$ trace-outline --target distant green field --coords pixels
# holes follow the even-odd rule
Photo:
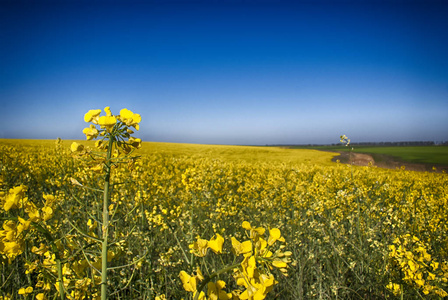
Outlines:
[[[448,165],[448,146],[391,146],[387,147],[377,146],[354,146],[352,152],[373,154],[375,160],[381,160],[384,155],[392,156],[396,159],[407,162],[416,163],[420,163],[440,165]],[[336,146],[323,146],[321,147],[310,147],[314,149],[330,151],[350,151],[352,147]]]

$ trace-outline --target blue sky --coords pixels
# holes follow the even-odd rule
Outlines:
[[[448,1],[204,1],[0,1],[0,100],[2,111],[0,122],[0,138],[83,139],[83,115],[89,110],[110,106],[114,113],[125,107],[142,115],[142,121],[138,136],[148,141],[224,144],[280,144],[337,143],[340,135],[345,133],[354,142],[448,140]]]

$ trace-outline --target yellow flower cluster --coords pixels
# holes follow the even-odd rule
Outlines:
[[[203,280],[204,280],[201,270],[197,267],[196,274],[197,275],[189,275],[189,274],[182,270],[179,274],[179,276],[182,282],[184,290],[193,293],[193,298],[197,297],[197,299],[201,299],[202,300],[206,299],[204,291],[200,291],[198,295],[197,293],[198,293],[197,287],[198,289],[198,283]]]
[[[110,107],[106,107],[104,110],[107,116],[100,116],[101,112],[101,109],[90,110],[86,113],[84,117],[84,121],[88,123],[94,123],[89,127],[84,129],[82,133],[85,133],[88,140],[96,138],[100,132],[97,130],[95,125],[99,125],[102,129],[111,132],[114,126],[117,125],[117,122],[122,123],[128,127],[133,127],[137,130],[139,130],[139,124],[141,121],[141,117],[139,114],[135,114],[131,111],[125,108],[120,111],[120,115],[116,116],[112,115]]]
[[[84,119],[87,123],[93,123],[82,131],[86,136],[87,140],[93,140],[99,138],[95,143],[96,151],[76,142],[72,143],[70,148],[75,157],[84,157],[88,158],[88,164],[91,171],[101,173],[104,169],[104,163],[107,158],[106,152],[111,148],[112,157],[117,158],[122,155],[126,156],[134,150],[141,148],[142,140],[131,136],[134,132],[129,128],[132,127],[138,130],[141,119],[140,114],[135,114],[131,111],[125,108],[120,111],[120,115],[113,116],[109,106],[104,108],[106,116],[100,116],[101,109],[90,110],[85,114]],[[134,161],[131,159],[130,167]],[[96,128],[98,124],[101,128]]]
[[[104,108],[106,116],[100,116],[102,111],[100,109],[90,110],[84,115],[84,121],[91,124],[83,130],[87,140],[92,140],[102,136],[102,139],[98,140],[95,145],[99,149],[103,150],[110,146],[105,142],[105,136],[107,135],[112,136],[117,143],[117,150],[125,153],[126,154],[132,151],[132,150],[141,148],[141,139],[130,136],[134,133],[129,127],[132,127],[139,131],[139,124],[141,121],[141,116],[125,108],[121,110],[119,115],[113,116],[109,106]],[[72,152],[80,154],[84,154],[89,153],[88,149],[85,149],[84,146],[74,142],[71,147]],[[100,126],[99,130],[96,125]]]
[[[195,168],[187,168],[183,174],[182,175],[182,183],[184,184],[187,191],[200,191],[200,186],[199,188],[198,184],[200,181],[200,173],[199,175]]]
[[[195,255],[199,257],[203,257],[207,254],[207,250],[210,249],[216,254],[221,254],[224,241],[224,238],[219,234],[216,235],[216,236],[209,241],[204,239],[198,238],[197,239],[194,243],[189,245],[190,251]]]
[[[275,267],[279,269],[284,275],[287,275],[287,265],[290,261],[291,251],[282,252],[283,245],[273,253],[270,249],[277,241],[282,242],[286,242],[278,228],[269,229],[269,236],[266,241],[263,237],[265,229],[261,227],[252,227],[249,222],[244,221],[242,227],[248,231],[249,240],[240,244],[236,239],[231,240],[234,253],[241,252],[244,258],[240,268],[236,269],[234,275],[238,285],[245,288],[244,292],[239,295],[239,299],[264,299],[277,282],[270,271]],[[250,247],[248,241],[252,244]]]
[[[119,120],[124,123],[129,127],[131,126],[135,128],[137,130],[139,130],[139,124],[141,121],[141,117],[139,114],[135,114],[131,111],[125,108],[120,111],[120,115],[118,117]]]
[[[10,189],[8,193],[2,197],[0,199],[1,206],[5,212],[10,212],[14,210],[10,218],[3,222],[2,226],[3,230],[0,230],[0,254],[7,256],[9,263],[24,251],[26,236],[26,231],[33,231],[34,229],[32,225],[38,223],[42,222],[44,223],[53,217],[53,209],[55,204],[55,200],[54,196],[44,194],[43,197],[46,201],[43,207],[37,207],[32,201],[28,201],[28,197],[26,196],[27,186],[21,185]],[[25,220],[26,216],[22,213],[27,213],[28,218]]]
[[[251,299],[258,300],[265,299],[266,296],[277,282],[274,276],[271,272],[273,267],[277,268],[285,275],[287,275],[287,268],[292,254],[290,251],[282,252],[283,246],[281,246],[273,253],[270,249],[277,241],[286,242],[278,228],[269,229],[269,238],[264,240],[265,229],[261,227],[252,227],[249,222],[244,221],[242,227],[247,230],[247,237],[250,239],[240,243],[235,237],[231,237],[232,249],[233,254],[238,258],[241,254],[243,258],[241,262],[233,266],[225,268],[217,272],[228,271],[232,271],[237,285],[243,287],[244,290],[235,290],[228,294],[223,290],[226,286],[225,281],[219,280],[215,283],[211,282],[207,282],[207,295],[201,290],[197,289],[198,282],[204,279],[199,268],[196,276],[191,276],[184,271],[179,274],[185,290],[193,293],[194,298],[199,291],[198,299],[236,299]],[[199,257],[205,257],[209,248],[216,254],[222,254],[223,249],[224,239],[220,234],[216,234],[210,241],[197,237],[197,241],[190,245],[191,252]],[[208,278],[215,277],[213,275]]]
[[[395,239],[393,244],[389,246],[389,256],[395,266],[398,267],[403,275],[402,281],[407,284],[413,285],[422,291],[426,295],[431,294],[435,294],[441,297],[447,297],[448,295],[445,289],[448,287],[448,265],[445,261],[440,263],[431,257],[427,250],[427,246],[417,237],[408,234]],[[400,294],[401,288],[399,284],[391,282],[386,287],[396,295]]]

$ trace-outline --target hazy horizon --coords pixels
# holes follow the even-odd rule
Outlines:
[[[0,49],[0,101],[4,115],[0,120],[0,138],[63,139],[83,139],[84,115],[88,110],[110,106],[113,113],[118,114],[121,108],[127,108],[143,117],[137,136],[146,141],[182,143],[242,145],[319,144],[338,143],[340,135],[345,134],[354,142],[448,141],[448,2],[444,1],[302,1],[231,1],[227,3],[203,1],[169,1],[91,1],[4,1],[0,3],[0,35],[3,45]]]

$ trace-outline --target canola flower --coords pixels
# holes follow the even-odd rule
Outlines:
[[[448,265],[446,261],[440,262],[436,260],[429,254],[427,245],[418,238],[407,234],[401,237],[397,237],[389,247],[389,256],[391,260],[393,270],[398,268],[403,277],[399,278],[404,284],[408,284],[417,288],[422,291],[424,295],[433,294],[442,297],[447,297],[448,283]],[[398,295],[401,291],[401,285],[391,282],[386,286],[394,295]]]
[[[232,252],[237,258],[242,254],[242,261],[234,265],[226,266],[204,278],[200,269],[197,270],[197,276],[192,276],[184,271],[180,272],[179,276],[183,284],[185,291],[193,293],[192,298],[197,299],[233,299],[265,299],[266,296],[277,282],[274,276],[271,272],[274,267],[279,269],[284,275],[287,275],[287,268],[292,254],[290,251],[282,252],[282,246],[273,253],[269,248],[273,246],[276,241],[285,242],[278,228],[269,229],[269,236],[267,242],[263,237],[265,229],[261,227],[251,227],[250,222],[244,221],[241,226],[247,230],[249,240],[242,243],[238,242],[234,237],[231,238],[232,246]],[[218,234],[209,241],[198,237],[196,242],[190,245],[191,252],[200,257],[206,257],[209,248],[214,254],[223,254],[224,239],[221,235]],[[236,284],[244,288],[244,290],[235,290],[230,293],[225,292],[226,283],[222,279],[215,282],[210,281],[220,274],[233,270],[233,276],[236,280]],[[202,290],[207,286],[207,294]],[[197,281],[202,281],[200,286]]]
[[[351,299],[376,298],[401,299],[438,299],[443,297],[436,293],[446,291],[447,223],[448,187],[446,174],[350,166],[331,163],[329,153],[297,150],[201,145],[183,145],[152,143],[141,143],[138,160],[128,156],[116,144],[112,150],[111,189],[108,211],[110,215],[107,260],[108,295],[112,299],[139,299],[146,298],[171,299],[192,298],[195,293],[185,290],[179,275],[181,271],[196,279],[197,295],[210,299],[230,297],[237,299],[245,296],[286,299],[311,299],[328,298]],[[5,299],[40,298],[55,299],[63,290],[67,299],[100,299],[102,278],[100,273],[103,264],[101,244],[103,225],[102,219],[107,141],[102,141],[100,149],[94,144],[105,137],[99,133],[96,139],[79,143],[84,149],[73,153],[66,141],[18,141],[0,140],[0,230],[8,229],[4,234],[23,242],[21,252],[9,260],[6,252],[0,254],[0,297]],[[197,251],[188,247],[200,238],[207,242],[197,246],[205,255],[201,257],[187,251]],[[26,221],[39,219],[18,235],[19,217]],[[191,202],[195,203],[193,240],[190,240]],[[27,187],[22,196],[10,196],[10,191],[21,185]],[[25,198],[34,204],[29,215],[20,206]],[[54,195],[54,204],[47,205],[43,195]],[[33,287],[31,294],[19,295],[17,291]],[[53,247],[45,235],[46,229],[55,241]],[[98,130],[108,134],[100,125],[88,122]],[[58,281],[58,259],[58,251],[62,281]],[[42,209],[49,205],[54,212],[50,215]],[[391,245],[395,245],[395,256],[391,255]],[[283,276],[282,268],[287,270],[287,277]],[[198,266],[204,279],[199,279]],[[91,170],[99,165],[97,172]]]
[[[133,150],[141,148],[141,139],[130,136],[134,133],[129,127],[134,127],[137,131],[142,117],[125,108],[120,111],[120,115],[114,116],[109,107],[105,107],[104,111],[106,115],[100,116],[101,110],[97,109],[88,111],[84,117],[84,121],[91,124],[83,130],[87,140],[97,139],[100,135],[102,137],[94,145],[100,150],[105,150],[104,154],[94,153],[88,150],[74,142],[71,147],[72,152],[76,153],[82,156],[89,156],[91,165],[91,171],[98,172],[105,171],[104,185],[103,190],[103,211],[102,216],[101,239],[97,239],[101,244],[101,259],[97,261],[101,266],[94,267],[101,275],[101,299],[104,300],[108,298],[108,285],[107,280],[108,266],[108,262],[111,258],[109,247],[110,215],[110,211],[114,211],[114,204],[109,205],[111,189],[111,171],[113,166],[129,156]],[[91,230],[91,219],[88,220],[89,230]],[[133,163],[133,157],[130,162]],[[89,263],[93,266],[95,263]],[[99,130],[96,125],[100,126]],[[80,232],[80,230],[74,227]]]
[[[139,124],[141,121],[141,116],[125,108],[121,110],[119,115],[113,116],[110,107],[105,107],[104,112],[107,114],[104,116],[100,116],[102,111],[100,109],[90,110],[84,115],[84,121],[91,124],[83,130],[87,140],[93,140],[99,138],[95,145],[99,150],[107,150],[108,147],[115,147],[111,153],[116,156],[120,153],[127,154],[131,152],[132,150],[141,148],[141,139],[130,136],[134,133],[130,128],[132,127],[137,130],[139,130]],[[72,152],[85,155],[91,153],[91,151],[86,150],[83,145],[73,142],[71,146]]]
[[[44,206],[40,207],[36,206],[36,204],[28,200],[26,195],[27,187],[22,185],[10,189],[1,201],[3,209],[6,212],[14,211],[17,217],[13,219],[6,220],[2,226],[3,230],[0,230],[0,246],[1,254],[6,256],[10,264],[18,255],[23,253],[26,241],[26,232],[36,230],[36,226],[41,226],[53,217],[53,212],[55,201],[54,196],[44,194],[43,197],[46,201]]]
[[[52,236],[52,231],[49,223],[53,217],[57,200],[53,195],[43,194],[42,197],[45,201],[42,205],[38,205],[27,198],[27,186],[21,185],[10,189],[8,193],[3,195],[5,197],[1,201],[2,207],[4,211],[9,213],[9,217],[2,225],[3,230],[0,230],[0,254],[8,259],[10,265],[15,259],[26,251],[26,247],[31,242],[38,240],[43,240],[50,248],[45,247],[45,252],[49,254],[51,250],[55,259],[53,264],[55,276],[60,280],[62,276],[61,262],[58,249]],[[18,295],[25,295],[32,294],[34,290],[32,285],[27,287],[21,287],[18,291]],[[38,262],[25,264],[27,274],[31,273],[36,269]],[[34,245],[30,251],[37,253],[42,252],[43,243],[41,243],[41,250]],[[35,296],[41,299],[45,299],[45,295],[40,293]],[[43,282],[39,281],[36,285],[36,288]]]

